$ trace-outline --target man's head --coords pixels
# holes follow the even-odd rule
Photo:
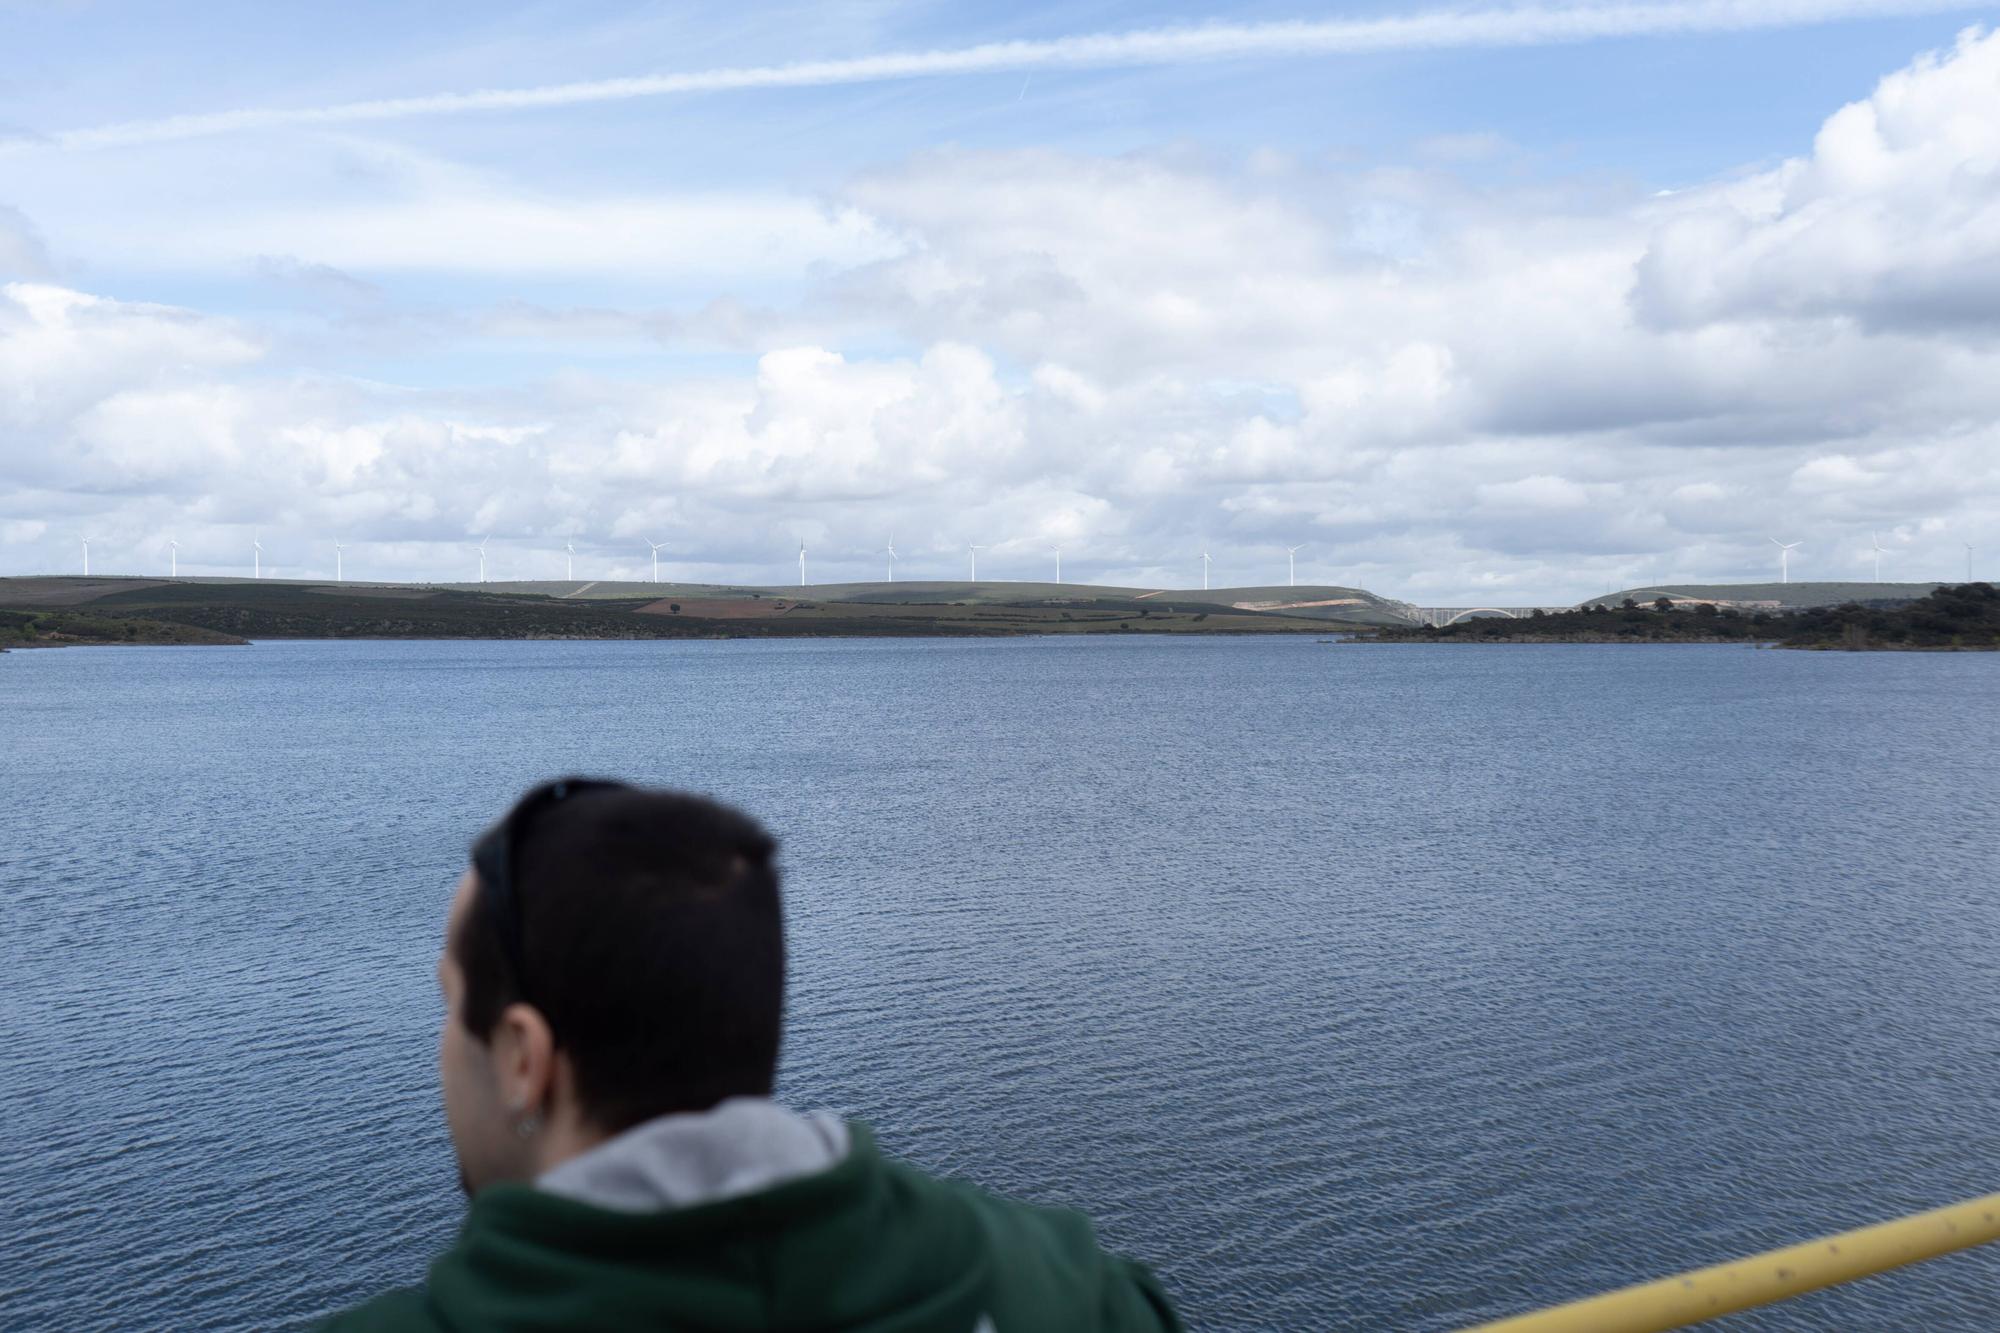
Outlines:
[[[731,1095],[769,1095],[775,1073],[783,998],[784,954],[774,842],[752,819],[702,797],[571,779],[535,788],[477,842],[451,907],[438,974],[447,1004],[439,1052],[446,1113],[467,1189],[531,1177],[598,1141],[660,1114],[707,1109]]]

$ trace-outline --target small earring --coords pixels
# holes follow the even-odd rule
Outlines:
[[[515,1131],[520,1138],[525,1139],[532,1138],[538,1131],[540,1127],[539,1117],[531,1113],[523,1117],[514,1124]]]

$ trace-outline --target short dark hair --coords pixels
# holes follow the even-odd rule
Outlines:
[[[525,1000],[542,1013],[574,1068],[580,1104],[590,1120],[612,1133],[671,1112],[706,1110],[731,1095],[770,1096],[774,1083],[782,1019],[785,961],[775,840],[753,819],[714,800],[678,792],[588,784],[566,799],[539,805],[516,840],[512,874],[521,930],[518,976],[485,885],[479,885],[449,947],[465,978],[460,1022],[481,1041],[488,1039],[507,1005]]]

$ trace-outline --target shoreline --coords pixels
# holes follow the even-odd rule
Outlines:
[[[1076,634],[1307,634],[1362,632],[1398,620],[1391,604],[1364,594],[1328,598],[1326,589],[1300,589],[1300,599],[1272,598],[1266,588],[1199,592],[993,584],[831,588],[806,594],[770,589],[644,587],[616,589],[613,596],[578,597],[568,591],[359,586],[269,582],[201,583],[130,579],[0,580],[0,645],[67,646],[74,643],[184,644],[296,639],[579,640],[926,637],[1005,637]]]
[[[1732,645],[1847,651],[1988,651],[2000,649],[2000,594],[1988,583],[1938,587],[1923,598],[1773,611],[1659,596],[1650,604],[1586,605],[1564,610],[1419,608],[1355,589],[1305,587],[1181,590],[1006,583],[829,585],[799,590],[712,585],[528,586],[345,585],[286,581],[169,581],[135,578],[0,578],[0,647],[215,646],[287,640],[564,641],[929,638],[945,639],[1143,635],[1307,635],[1330,642],[1401,643]]]

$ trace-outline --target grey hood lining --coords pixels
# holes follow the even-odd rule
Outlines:
[[[831,1168],[845,1157],[852,1143],[847,1124],[826,1112],[798,1113],[761,1098],[731,1098],[704,1112],[666,1115],[643,1123],[551,1168],[534,1182],[540,1190],[610,1210],[641,1213],[688,1207],[752,1193]]]

